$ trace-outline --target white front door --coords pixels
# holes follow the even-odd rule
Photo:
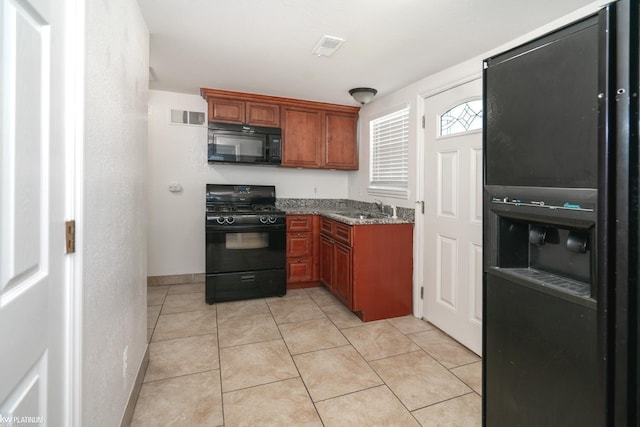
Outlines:
[[[425,244],[424,275],[423,281],[425,288],[423,313],[426,319],[478,354],[482,351],[482,157],[482,146],[481,117],[476,114],[481,107],[482,86],[480,78],[425,99],[424,197],[425,205],[424,240]]]
[[[64,232],[65,178],[64,101],[60,95],[64,87],[64,37],[64,4],[43,0],[3,0],[0,4],[0,133],[0,340],[0,425],[69,425],[68,372],[68,323],[67,289],[68,277],[65,266],[65,236]]]

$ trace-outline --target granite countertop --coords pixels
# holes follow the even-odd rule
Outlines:
[[[375,204],[369,204],[337,203],[334,200],[333,203],[295,203],[292,198],[276,205],[289,215],[307,215],[312,214],[319,215],[344,223],[351,225],[378,224],[391,224],[414,223],[413,215],[407,214],[406,209],[398,208],[398,218],[392,218],[390,214],[387,210],[391,210],[389,206],[385,206],[385,214],[380,212]]]

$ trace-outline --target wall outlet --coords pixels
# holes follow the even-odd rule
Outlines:
[[[169,191],[175,193],[181,192],[183,189],[182,185],[178,183],[173,183],[169,184]]]
[[[124,348],[122,357],[123,359],[122,370],[122,374],[123,378],[126,378],[128,353],[128,345]]]

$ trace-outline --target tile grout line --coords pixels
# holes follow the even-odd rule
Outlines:
[[[435,402],[431,404],[418,408],[417,408],[413,411],[418,411],[423,409],[428,408],[447,402],[466,396],[473,394],[479,397],[481,397],[474,390],[470,390],[472,391],[448,398],[438,402]]]
[[[218,322],[218,304],[214,304],[215,318],[216,332],[217,337],[216,338],[217,343],[216,347],[218,355],[219,375],[220,392],[220,396],[222,420],[222,426],[225,426],[224,397],[222,379],[222,362],[220,342],[220,328]]]
[[[325,316],[321,319],[308,319],[304,321],[321,321],[328,319],[332,327],[334,327],[345,340],[347,344],[312,350],[296,354],[297,356],[349,346],[353,348],[379,380],[381,384],[334,396],[314,402],[292,353],[292,349],[283,336],[281,326],[298,323],[303,321],[294,321],[278,324],[271,305],[267,299],[262,299],[266,305],[271,319],[276,327],[279,337],[273,339],[229,346],[224,348],[232,348],[247,345],[280,340],[284,343],[288,354],[297,372],[297,376],[283,379],[276,380],[265,383],[223,392],[222,373],[223,368],[221,355],[220,336],[220,328],[218,314],[218,303],[213,308],[216,328],[214,332],[190,335],[153,341],[157,343],[187,338],[216,334],[216,350],[218,354],[218,374],[220,385],[221,413],[224,427],[225,414],[224,410],[225,394],[246,390],[299,378],[307,394],[321,423],[325,424],[318,410],[317,404],[331,400],[384,386],[397,400],[418,424],[421,424],[413,413],[416,411],[437,405],[472,394],[481,397],[479,393],[452,370],[480,363],[482,359],[454,366],[449,368],[434,355],[414,341],[410,336],[431,330],[409,332],[405,333],[388,319],[382,319],[382,323],[390,326],[419,348],[411,351],[388,355],[375,360],[367,360],[343,332],[344,330],[367,326],[368,323],[340,328],[322,307],[331,307],[331,305],[320,306],[307,290],[301,289],[308,298],[304,298],[304,302],[311,301],[312,305],[318,308]],[[370,363],[418,352],[421,351],[432,359],[442,368],[469,388],[468,392],[455,396],[415,409],[411,411],[390,386],[378,373]],[[190,310],[161,314],[169,294],[169,287],[163,297],[159,312],[157,316],[151,333],[148,343],[150,346],[161,316],[202,311],[207,310]],[[150,381],[145,384],[150,384],[171,379],[215,371],[215,368],[202,371],[194,372]],[[193,294],[202,292],[187,292],[170,295],[182,295]],[[296,297],[288,301],[295,302]],[[449,335],[445,334],[448,338],[454,340]],[[425,319],[417,319],[427,323]],[[234,317],[246,317],[246,315]],[[435,330],[441,331],[435,326]]]
[[[194,375],[215,371],[220,369],[208,369],[206,370],[200,371],[187,373],[168,377],[164,378],[161,378],[144,382],[142,383],[144,384],[148,384],[157,383],[163,381],[172,380],[177,378],[181,378],[189,376]]]
[[[276,322],[274,316],[274,322],[284,342],[290,357],[295,367],[301,382],[314,409],[318,418],[324,427],[325,425],[319,412],[311,396],[310,391],[306,383],[303,378],[298,366],[295,361],[293,354],[291,354],[291,350],[285,340],[280,329],[280,327]],[[273,317],[273,311],[272,313],[271,308],[269,305],[269,309]],[[307,290],[303,291],[309,296]]]

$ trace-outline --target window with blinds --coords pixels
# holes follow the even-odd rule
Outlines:
[[[408,141],[409,119],[409,106],[398,111],[370,121],[370,176],[369,193],[393,196],[406,196],[408,187]]]

